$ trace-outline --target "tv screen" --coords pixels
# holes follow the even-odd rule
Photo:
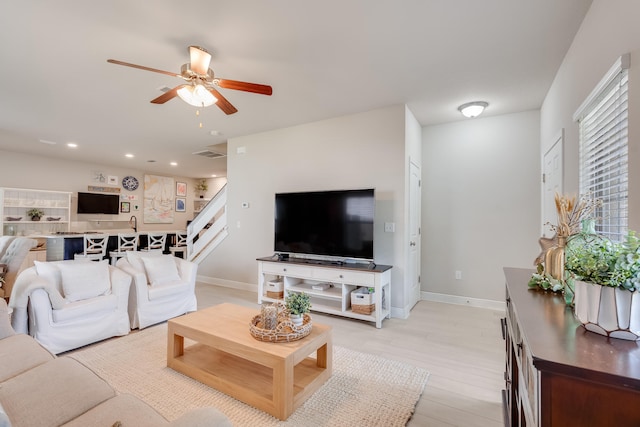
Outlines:
[[[311,192],[281,193],[275,194],[275,251],[280,253],[314,255],[333,257],[373,260],[373,245],[375,200],[373,188],[361,190],[350,190]]]
[[[119,214],[119,196],[116,195],[93,193],[78,192],[78,197],[77,214]]]

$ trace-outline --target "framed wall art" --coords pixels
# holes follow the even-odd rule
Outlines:
[[[130,211],[130,202],[121,202],[120,205],[120,212],[123,213],[129,213]]]
[[[143,219],[145,224],[170,223],[174,223],[174,208],[175,198],[174,194],[175,182],[172,177],[168,177],[153,175],[144,175],[144,190]]]
[[[185,212],[186,210],[186,199],[182,198],[176,198],[175,211],[178,212]]]
[[[181,182],[176,182],[176,196],[179,197],[186,197],[187,195],[187,183]]]

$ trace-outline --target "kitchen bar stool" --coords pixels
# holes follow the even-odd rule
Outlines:
[[[170,246],[169,249],[172,255],[176,257],[176,253],[182,253],[182,258],[185,259],[187,258],[187,231],[180,231],[176,233],[176,241],[174,246]]]
[[[167,236],[167,233],[147,233],[147,247],[140,250],[145,251],[155,251],[159,250],[164,253],[165,244]]]
[[[139,239],[139,235],[136,233],[118,233],[118,251],[110,251],[109,253],[111,260],[111,264],[115,266],[116,263],[119,258],[126,256],[126,252],[131,250],[136,251],[138,247]]]
[[[83,239],[83,253],[78,253],[74,255],[74,260],[85,260],[100,261],[105,258],[108,244],[109,236],[104,234],[84,234]]]

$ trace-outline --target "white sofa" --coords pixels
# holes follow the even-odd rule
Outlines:
[[[17,278],[9,304],[14,310],[12,321],[13,328],[19,333],[28,333],[50,351],[56,354],[76,348],[111,337],[126,335],[130,330],[128,313],[127,309],[131,276],[109,265],[107,261],[97,262],[82,260],[70,260],[51,262],[35,262],[35,266],[23,271]]]
[[[129,274],[133,277],[129,301],[129,313],[131,329],[137,328],[141,329],[183,314],[197,310],[197,301],[195,293],[195,286],[197,271],[197,264],[169,255],[164,255],[159,252],[128,251],[126,256],[117,261],[116,266]]]

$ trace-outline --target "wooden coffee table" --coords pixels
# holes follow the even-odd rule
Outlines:
[[[249,331],[250,320],[259,312],[249,308],[225,303],[179,317],[168,321],[167,366],[276,417],[284,421],[332,375],[332,346],[331,327],[314,323],[311,333],[303,339],[287,343],[271,343],[259,341],[252,337]],[[196,342],[185,349],[185,338]],[[316,352],[316,359],[309,356]]]

